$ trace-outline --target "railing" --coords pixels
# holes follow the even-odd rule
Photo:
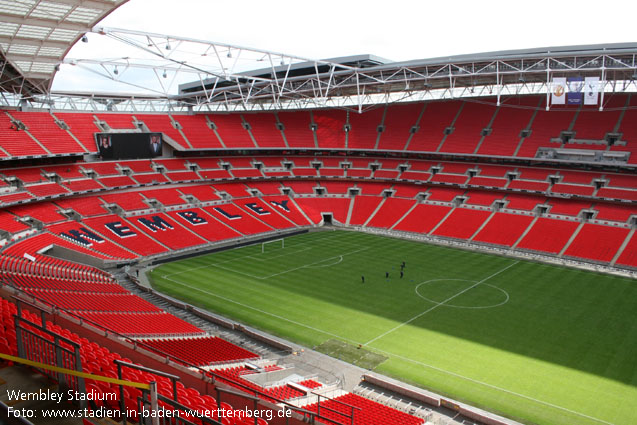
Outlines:
[[[6,354],[0,353],[0,359],[6,360],[32,367],[42,371],[51,377],[51,374],[65,375],[76,378],[79,382],[85,379],[89,379],[111,383],[121,386],[129,386],[137,388],[150,394],[150,399],[152,404],[156,409],[157,403],[155,383],[145,384],[86,373],[79,371],[51,365],[27,359]],[[80,403],[81,409],[86,409],[86,404]],[[30,424],[30,422],[25,423]]]
[[[349,424],[354,425],[355,421],[355,413],[363,409],[335,399],[330,399],[318,393],[313,392],[312,394],[318,396],[317,407],[317,416],[322,418],[325,417],[321,415],[321,410],[326,410],[333,413],[343,417],[345,422],[336,421],[341,425],[345,425]],[[349,408],[350,412],[349,414],[325,406],[321,406],[321,398],[326,398],[333,402]],[[334,421],[332,418],[331,420],[333,423]]]
[[[200,424],[205,425],[222,425],[222,423],[203,414],[207,412],[198,411],[198,414],[195,416],[196,422],[189,420],[192,416],[188,415],[171,417],[168,415],[158,415],[157,422],[152,425],[196,425]],[[162,403],[162,406],[157,408],[161,411],[164,410],[180,411],[185,413],[197,411],[197,409],[190,408],[174,400],[158,394],[157,400]],[[138,411],[143,412],[148,411],[152,406],[149,400],[143,396],[138,398]],[[145,425],[148,424],[148,418],[142,417],[140,423]]]
[[[14,319],[19,357],[39,363],[82,372],[79,344],[48,330],[44,327],[16,315]],[[44,374],[57,381],[62,391],[70,390],[81,393],[85,393],[85,383],[83,378],[69,375],[54,370],[37,368]],[[86,408],[86,401],[82,400],[80,404],[82,408]],[[44,325],[47,322],[43,320]]]
[[[16,336],[20,345],[17,322],[22,322],[48,334],[58,341],[70,345],[74,350],[60,347],[69,352],[77,350],[76,362],[78,366],[77,373],[69,373],[70,368],[60,372],[61,366],[56,363],[49,368],[41,368],[46,374],[59,382],[67,382],[64,375],[70,375],[70,382],[79,382],[81,386],[69,388],[85,393],[85,386],[84,379],[77,379],[78,375],[81,378],[89,375],[81,372],[81,362],[79,354],[79,344],[58,335],[46,329],[46,316],[47,312],[38,306],[14,296],[18,309],[18,314],[15,318],[16,322]],[[222,393],[231,393],[252,400],[260,401],[264,398],[271,399],[285,408],[297,413],[314,424],[315,418],[328,419],[321,417],[318,413],[301,408],[283,400],[279,400],[262,391],[257,390],[240,382],[190,364],[186,361],[182,360],[160,350],[154,351],[160,351],[165,358],[199,371],[203,377],[211,378],[216,388],[218,402]],[[126,418],[126,409],[123,403],[123,385],[133,384],[122,379],[122,367],[128,367],[144,371],[173,380],[173,402],[178,403],[177,386],[176,382],[181,377],[156,370],[126,362],[114,360],[118,367],[118,378],[116,384],[120,385],[120,408],[123,418]],[[22,309],[22,303],[40,312],[42,319],[43,327],[20,317]],[[40,353],[40,347],[34,344],[28,344],[23,347],[36,350],[31,355],[36,359],[50,360],[49,353]],[[99,329],[107,329],[102,326],[85,319],[80,319],[80,325],[84,322]],[[217,386],[217,382],[237,387],[240,391],[235,391]],[[148,384],[133,385],[140,389],[145,397],[149,392],[146,388]],[[113,382],[112,378],[105,378],[91,375],[90,379],[101,380],[108,382]],[[136,340],[136,345],[151,352],[152,348]],[[61,309],[56,309],[55,313],[64,312],[74,318],[78,317]],[[129,339],[125,336],[106,330],[110,334],[115,335],[122,339]],[[36,334],[32,331],[24,329],[23,334]],[[221,424],[217,422],[207,422],[214,425]],[[190,422],[181,422],[185,425],[190,425]],[[18,355],[24,359],[23,352]],[[70,366],[75,367],[72,363],[65,363]],[[36,297],[31,298],[43,302]],[[0,359],[4,356],[0,352]],[[138,399],[138,406],[142,401]],[[36,363],[40,360],[32,360]],[[58,358],[53,358],[57,362]],[[187,411],[189,408],[184,407]]]

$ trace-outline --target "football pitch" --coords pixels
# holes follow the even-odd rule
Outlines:
[[[154,269],[150,275],[156,290],[311,348],[334,342],[360,345],[380,356],[376,371],[526,423],[548,425],[637,424],[637,284],[635,280],[386,237],[346,231],[324,231],[298,235],[265,245],[257,244],[169,263]],[[401,279],[401,263],[406,263]]]

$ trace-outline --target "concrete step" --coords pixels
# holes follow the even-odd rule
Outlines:
[[[585,223],[583,222],[579,224],[579,225],[569,239],[560,252],[559,251],[558,257],[562,257],[563,255],[581,230]]]
[[[455,206],[454,208],[451,208],[448,212],[443,218],[428,234],[428,235],[432,235],[446,220],[455,210]]]
[[[536,216],[518,239],[512,246],[511,249],[515,249],[518,245],[530,231],[539,218],[539,216]]]
[[[637,229],[633,228],[628,234],[622,244],[613,258],[610,264],[612,266],[614,266],[616,262],[620,257],[635,233]]]
[[[485,227],[494,216],[496,212],[497,211],[493,211],[490,215],[482,224],[476,231],[468,240],[469,241],[473,241],[474,237],[479,234],[481,230]]]
[[[364,223],[363,225],[364,227],[373,219],[377,212],[381,209],[385,202],[387,198],[384,198],[379,204],[376,208]]]

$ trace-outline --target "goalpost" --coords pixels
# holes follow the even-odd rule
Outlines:
[[[282,239],[277,239],[269,241],[263,242],[262,241],[261,248],[261,253],[265,253],[266,247],[266,245],[273,244],[277,243],[277,247],[284,248],[285,248],[284,239],[280,238]]]

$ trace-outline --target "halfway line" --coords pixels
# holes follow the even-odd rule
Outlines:
[[[499,274],[507,270],[519,262],[519,260],[506,267],[469,287],[454,295],[437,304],[406,321],[389,330],[374,338],[362,345],[366,346],[383,337],[408,324],[428,313],[450,301],[466,292],[482,283]]]

